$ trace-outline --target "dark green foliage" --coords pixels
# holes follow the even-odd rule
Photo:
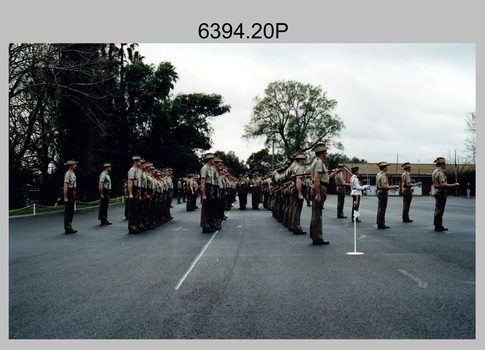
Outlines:
[[[10,44],[9,49],[9,154],[10,164],[9,173],[10,209],[25,206],[27,185],[39,189],[39,204],[51,205],[56,201],[66,168],[63,163],[69,159],[76,159],[79,163],[76,173],[78,180],[78,196],[80,200],[92,200],[98,197],[97,186],[99,175],[103,169],[102,164],[107,161],[114,164],[111,175],[113,183],[113,196],[120,195],[133,154],[138,154],[153,162],[156,167],[173,167],[176,177],[200,170],[200,161],[197,155],[211,148],[211,129],[208,120],[230,111],[230,106],[224,104],[222,96],[214,94],[182,94],[175,97],[169,96],[179,76],[171,62],[163,62],[156,66],[143,63],[143,57],[136,49],[137,44]]]

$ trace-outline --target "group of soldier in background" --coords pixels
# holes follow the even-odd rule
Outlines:
[[[211,233],[222,228],[222,221],[228,219],[224,212],[230,210],[235,199],[236,193],[236,181],[234,177],[228,173],[228,169],[223,166],[220,159],[215,157],[213,153],[206,153],[204,159],[205,163],[200,172],[200,189],[202,206],[200,224],[203,233]]]
[[[155,168],[151,162],[146,161],[139,156],[133,156],[133,166],[128,172],[128,180],[125,190],[126,205],[125,210],[125,215],[128,220],[128,229],[130,234],[135,234],[160,225],[173,219],[170,211],[174,188],[172,177],[172,169],[168,168],[160,169]]]
[[[182,196],[187,211],[197,210],[197,198],[200,191],[202,206],[200,224],[203,233],[210,233],[221,229],[222,221],[228,219],[224,212],[231,209],[237,194],[241,211],[246,209],[248,192],[252,197],[252,210],[259,210],[259,204],[263,202],[263,207],[271,211],[274,218],[296,235],[305,235],[299,222],[305,197],[312,210],[310,229],[310,237],[315,245],[329,244],[323,238],[323,220],[322,213],[330,178],[335,177],[337,193],[337,218],[346,218],[343,212],[346,186],[351,187],[352,205],[352,221],[360,222],[358,211],[363,190],[369,189],[370,185],[364,185],[360,176],[358,167],[353,167],[350,182],[346,182],[341,172],[344,168],[344,164],[338,164],[337,169],[328,171],[324,163],[328,150],[325,144],[317,144],[312,150],[316,156],[308,173],[304,173],[307,157],[303,152],[297,152],[285,164],[277,164],[275,170],[262,177],[256,171],[250,181],[242,174],[236,179],[213,153],[207,153],[204,158],[205,163],[200,172],[200,180],[198,174],[189,174],[186,179],[178,178],[176,190],[179,204]],[[158,169],[151,163],[138,156],[132,156],[133,166],[128,172],[128,181],[125,185],[125,216],[128,220],[128,230],[130,234],[135,234],[157,226],[173,219],[170,211],[174,190],[171,168]],[[438,157],[435,161],[437,167],[432,176],[436,199],[434,221],[435,231],[446,231],[442,219],[446,202],[446,189],[460,184],[448,184],[444,172],[446,165],[444,157]],[[65,234],[78,232],[71,227],[76,197],[76,176],[74,172],[78,163],[72,159],[64,164],[69,167],[64,177],[63,193],[65,206],[64,217]],[[389,163],[380,161],[376,182],[378,202],[377,217],[377,229],[390,228],[384,223],[389,189],[398,189],[398,185],[389,185],[386,174]],[[98,217],[102,226],[112,224],[108,220],[108,206],[111,189],[110,173],[112,164],[104,162],[104,169],[99,178],[100,207]],[[403,207],[402,216],[403,222],[412,222],[409,215],[413,186],[421,186],[420,182],[412,183],[410,175],[412,165],[407,162],[402,165],[404,172],[401,178],[403,198]]]

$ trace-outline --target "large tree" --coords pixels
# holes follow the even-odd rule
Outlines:
[[[274,143],[276,149],[288,157],[294,152],[299,150],[304,152],[310,150],[315,144],[324,142],[341,150],[342,146],[336,139],[345,124],[334,112],[338,102],[327,98],[321,87],[294,81],[277,81],[269,84],[265,91],[265,97],[256,97],[250,123],[245,126],[245,133],[243,137],[247,139],[263,137],[268,148]]]
[[[465,148],[468,154],[468,158],[471,163],[475,165],[476,151],[476,113],[474,112],[468,114],[465,120],[466,124],[465,130],[468,135],[464,142]]]
[[[81,200],[94,200],[98,195],[96,183],[104,162],[109,161],[115,164],[112,174],[113,196],[121,193],[122,183],[134,153],[139,153],[161,167],[173,167],[180,176],[200,169],[200,153],[212,147],[210,119],[230,111],[230,106],[225,104],[221,95],[196,93],[179,95],[174,97],[170,95],[179,76],[170,62],[162,62],[158,66],[144,64],[142,55],[136,51],[137,44],[9,44],[9,51],[9,200],[11,209],[24,206],[28,187],[40,189],[40,204],[52,205],[57,198],[65,169],[63,162],[72,157],[80,162],[78,170],[78,191]]]

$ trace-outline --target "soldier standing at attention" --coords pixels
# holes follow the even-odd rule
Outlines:
[[[128,229],[130,234],[138,233],[140,232],[139,223],[137,217],[138,206],[141,206],[141,193],[140,189],[141,181],[141,160],[140,156],[132,156],[133,165],[128,172],[128,185],[127,183],[129,205],[128,206]]]
[[[388,180],[386,175],[388,164],[387,162],[380,162],[378,164],[380,171],[376,177],[376,182],[378,202],[377,221],[377,229],[387,229],[390,227],[385,224],[385,214],[387,206],[388,198],[388,189],[396,189],[400,188],[396,185],[390,186],[388,184]]]
[[[344,165],[339,163],[337,167],[341,170],[340,171],[335,177],[336,186],[336,190],[338,195],[337,210],[337,218],[347,218],[344,214],[344,205],[345,197],[346,193],[345,186],[350,186],[350,183],[346,183],[344,177],[342,173],[344,166]]]
[[[205,158],[206,164],[202,167],[200,172],[201,182],[201,198],[202,204],[200,225],[203,233],[211,233],[215,231],[215,212],[214,204],[215,198],[215,191],[213,166],[214,166],[214,153],[206,153]]]
[[[108,225],[113,224],[107,220],[108,205],[110,197],[111,189],[111,180],[109,174],[111,170],[111,163],[106,163],[102,166],[106,169],[101,173],[99,180],[100,204],[98,218],[101,221],[100,226]]]
[[[196,195],[196,187],[194,191],[193,183],[194,181],[193,179],[194,175],[189,173],[188,178],[188,186],[187,184],[188,192],[186,204],[186,211],[195,211],[195,203],[196,197],[193,196]]]
[[[249,184],[247,179],[245,178],[243,174],[239,174],[239,176],[236,187],[239,200],[239,208],[240,210],[244,210],[246,209],[247,201],[247,196]]]
[[[410,175],[411,165],[408,161],[402,165],[405,171],[402,175],[401,183],[402,187],[403,201],[403,209],[402,216],[403,222],[413,222],[409,218],[409,212],[410,206],[412,199],[412,191],[411,187],[417,186],[421,186],[421,181],[413,185]]]
[[[65,209],[64,212],[64,222],[65,234],[72,234],[78,232],[72,228],[72,223],[74,211],[74,206],[76,198],[76,189],[77,185],[76,180],[76,176],[74,173],[78,163],[74,160],[68,160],[64,165],[68,165],[68,169],[65,174],[64,179],[64,184],[63,189]]]
[[[303,205],[304,197],[304,190],[305,182],[301,175],[297,174],[304,174],[304,166],[306,162],[307,156],[302,153],[296,156],[295,159],[296,164],[294,167],[294,173],[296,186],[294,191],[292,191],[291,196],[291,206],[293,209],[291,212],[290,225],[289,229],[293,234],[298,235],[303,235],[307,233],[301,229],[300,223],[300,218]]]
[[[181,198],[183,190],[182,179],[183,178],[178,178],[177,185],[177,204],[180,204],[181,202]]]
[[[329,244],[329,242],[323,239],[323,218],[322,213],[324,202],[327,196],[327,188],[330,178],[336,175],[339,171],[338,169],[330,175],[323,161],[327,155],[327,150],[325,144],[316,144],[312,151],[315,152],[316,157],[311,166],[310,171],[313,182],[312,195],[313,200],[312,205],[312,212],[310,228],[310,235],[313,245],[320,245]]]
[[[435,200],[434,223],[435,227],[434,231],[447,231],[448,228],[443,227],[442,219],[446,203],[447,195],[447,188],[452,187],[456,187],[460,185],[458,183],[452,184],[448,184],[446,176],[444,173],[444,169],[446,168],[445,157],[439,157],[434,161],[437,167],[432,174],[432,179],[435,190],[434,193]]]
[[[250,184],[250,186],[252,194],[252,209],[256,210],[259,209],[260,198],[262,190],[262,182],[260,178],[259,179],[259,174],[260,173],[256,172],[253,175],[253,179],[251,179]]]

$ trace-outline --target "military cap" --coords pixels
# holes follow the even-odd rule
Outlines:
[[[407,169],[411,167],[411,164],[409,162],[405,162],[403,165],[402,163],[402,167],[405,169]]]
[[[437,159],[433,162],[439,164],[443,163],[447,163],[445,161],[445,158],[443,157],[437,157]]]
[[[216,157],[214,157],[214,162],[218,162],[218,163],[222,162],[220,158]]]
[[[386,162],[379,162],[378,165],[380,167],[386,167],[390,165]]]
[[[138,155],[136,155],[132,157],[133,162],[134,161],[137,160],[141,160],[141,157]]]
[[[146,163],[146,160],[142,158],[141,160],[140,158],[141,163]]]
[[[337,167],[342,168],[344,167],[344,164],[340,163],[337,165]]]
[[[305,154],[301,153],[297,155],[296,154],[295,159],[307,159],[307,156]]]
[[[79,163],[74,160],[69,160],[65,163],[63,164],[68,166],[71,165],[75,165]]]
[[[145,164],[146,167],[151,167],[153,164],[150,162],[146,161]]]
[[[104,163],[103,166],[104,168],[109,167],[113,166],[112,165],[111,163],[107,162],[108,163]]]
[[[329,150],[328,149],[324,143],[318,143],[320,144],[316,144],[312,150],[312,151],[316,153],[321,152]]]
[[[214,154],[212,153],[206,153],[204,159],[207,160],[212,159],[214,158]]]
[[[359,169],[359,167],[352,167],[351,170],[352,173],[354,173],[358,171]]]

